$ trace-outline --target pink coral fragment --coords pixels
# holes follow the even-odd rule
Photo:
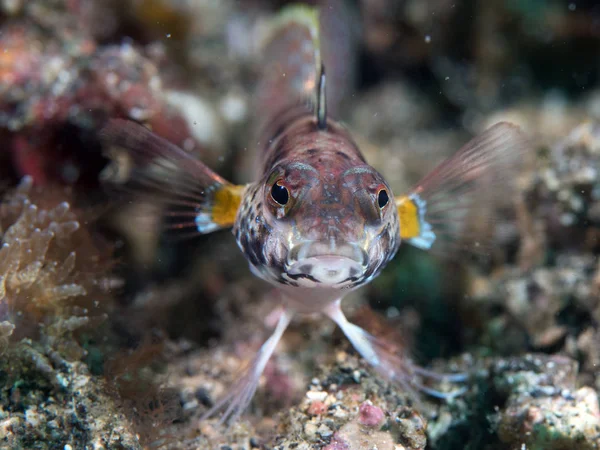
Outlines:
[[[313,415],[321,415],[327,412],[327,405],[323,402],[319,400],[314,400],[310,405],[308,409],[308,414]]]
[[[380,426],[384,419],[385,415],[382,409],[374,405],[369,401],[365,401],[360,405],[359,410],[359,424],[370,427],[375,427]]]

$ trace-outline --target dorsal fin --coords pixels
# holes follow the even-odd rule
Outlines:
[[[270,123],[284,111],[302,104],[312,111],[318,110],[321,68],[321,58],[319,28],[319,14],[316,8],[303,5],[292,5],[283,9],[270,23],[262,41],[262,57],[261,74],[257,91],[257,109],[260,113],[258,129],[263,130],[265,125]]]
[[[318,128],[321,130],[325,130],[327,127],[327,113],[326,90],[326,80],[325,69],[324,65],[321,65],[321,71],[318,84],[317,91],[317,105],[315,109],[316,116]]]

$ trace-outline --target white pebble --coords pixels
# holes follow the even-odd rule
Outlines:
[[[324,401],[327,397],[327,392],[321,391],[307,391],[306,396],[309,400],[314,401]]]

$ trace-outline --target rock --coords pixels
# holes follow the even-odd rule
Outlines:
[[[523,444],[530,448],[541,448],[551,450],[574,449],[591,450],[600,448],[600,412],[597,393],[589,387],[575,389],[576,363],[566,358],[533,355],[520,361],[513,360],[507,364],[496,364],[494,371],[499,370],[495,375],[495,386],[507,391],[508,397],[506,404],[496,415],[499,440],[514,449]]]

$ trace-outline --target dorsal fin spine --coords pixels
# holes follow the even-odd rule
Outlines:
[[[324,65],[321,65],[317,93],[317,105],[315,109],[317,121],[318,128],[321,130],[325,130],[327,127],[327,115],[326,92],[326,82],[325,69]]]

